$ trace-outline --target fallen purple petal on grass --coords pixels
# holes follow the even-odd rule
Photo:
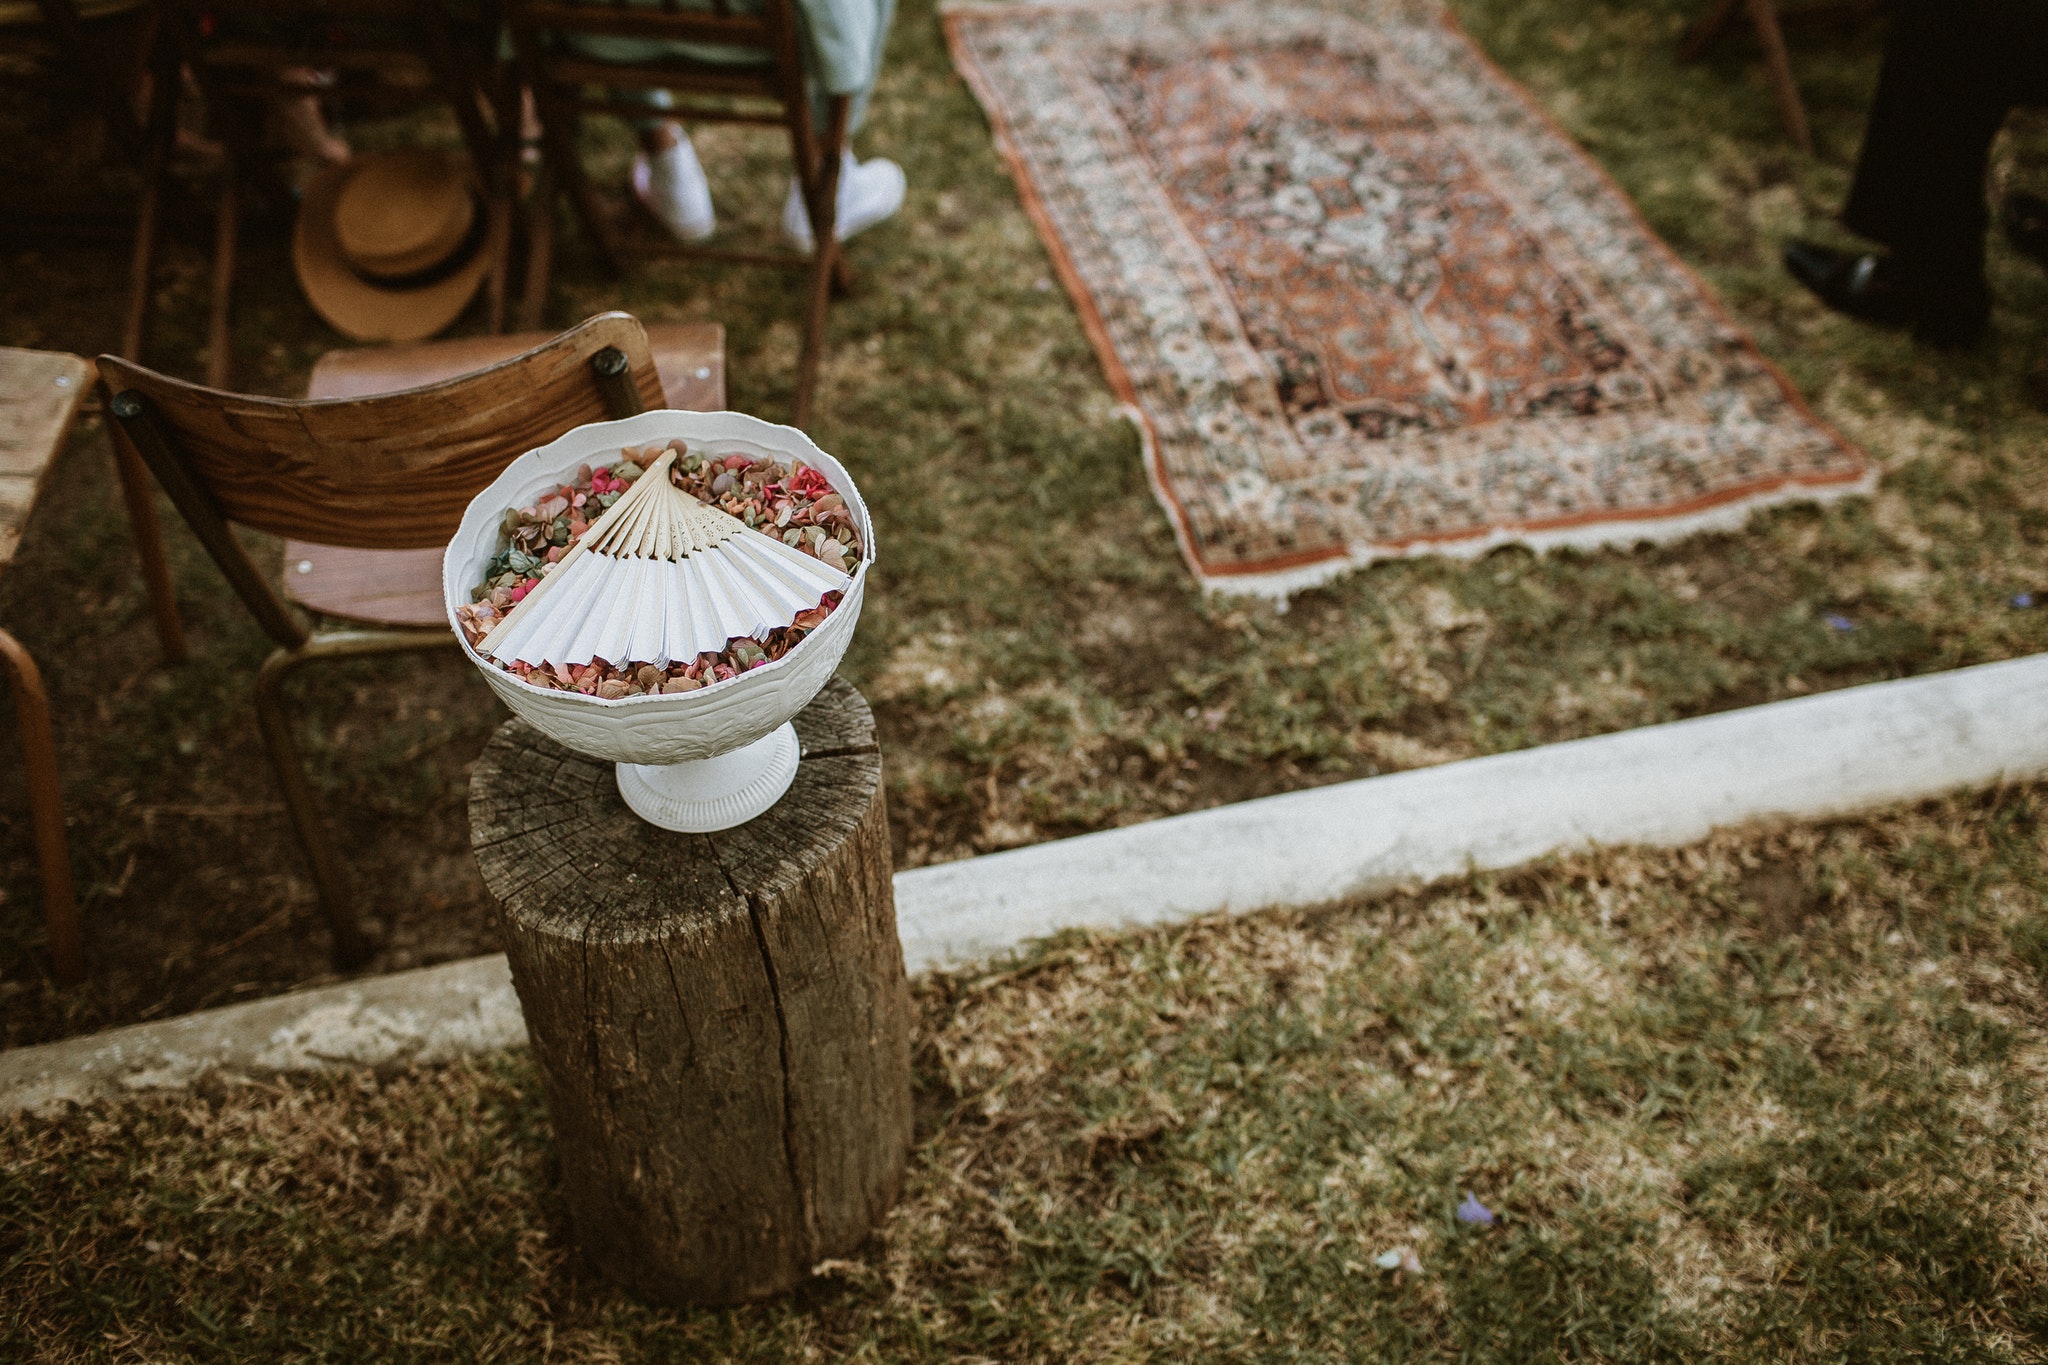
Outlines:
[[[1856,629],[1856,623],[1847,617],[1837,614],[1829,614],[1824,617],[1825,624],[1831,629],[1838,632],[1848,632]]]
[[[2035,599],[2033,593],[2023,592],[2013,596],[2010,600],[2011,606],[2017,609],[2031,609],[2035,604]]]
[[[1456,1218],[1463,1223],[1482,1226],[1492,1226],[1496,1221],[1496,1214],[1468,1191],[1455,1211]]]

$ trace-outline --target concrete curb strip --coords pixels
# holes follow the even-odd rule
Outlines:
[[[1812,696],[1271,797],[898,874],[894,889],[909,970],[973,962],[1069,927],[1128,929],[1215,913],[1310,905],[1465,873],[1517,866],[1553,852],[1595,844],[1681,846],[1720,828],[1767,816],[1827,817],[2048,772],[2048,654]]]
[[[2048,656],[2034,656],[1292,793],[895,875],[895,898],[907,965],[912,973],[984,960],[1065,928],[1128,929],[1282,905],[1309,905],[1479,870],[1503,869],[1586,844],[1676,846],[1757,817],[1823,818],[2048,773]],[[0,1114],[53,1111],[103,1095],[188,1086],[212,1069],[247,1075],[431,1062],[523,1044],[526,1032],[503,955],[368,979],[0,1054]]]
[[[231,1006],[34,1047],[0,1052],[0,1117],[22,1111],[49,1112],[108,1095],[187,1087],[211,1071],[260,1075],[433,1062],[525,1044],[526,1030],[505,957],[492,955]]]

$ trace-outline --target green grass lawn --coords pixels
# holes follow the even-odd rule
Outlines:
[[[1876,69],[1877,26],[1795,29],[1792,45],[1821,150],[1803,158],[1783,140],[1756,56],[1738,35],[1690,69],[1671,56],[1693,0],[1457,0],[1466,27],[1588,147],[1816,405],[1883,465],[1877,497],[1759,514],[1744,532],[1631,551],[1391,562],[1297,597],[1289,611],[1194,592],[1099,368],[943,46],[931,0],[905,0],[862,151],[903,160],[913,189],[903,215],[854,243],[859,288],[835,308],[815,435],[860,477],[879,526],[880,568],[846,671],[878,707],[898,865],[911,866],[1257,795],[2048,648],[2048,608],[2016,609],[2017,594],[2048,596],[2044,273],[1994,241],[1995,335],[1981,351],[1951,357],[1826,314],[1783,278],[1774,255],[1789,234],[1831,231]],[[87,425],[0,596],[0,615],[53,669],[94,981],[67,993],[45,980],[26,810],[18,790],[0,796],[0,1042],[21,1042],[274,990],[323,971],[318,919],[251,726],[250,686],[265,645],[180,529],[178,575],[199,650],[180,670],[154,671],[146,619],[99,428]],[[482,950],[492,941],[462,817],[466,771],[501,712],[454,656],[336,668],[304,685],[308,747],[386,942],[387,969]],[[652,320],[710,318],[728,327],[732,404],[775,418],[787,413],[801,279],[671,262],[606,279],[568,230],[549,315],[559,325],[616,305]],[[112,343],[122,252],[88,245],[14,250],[0,280],[0,341],[93,351]],[[241,383],[291,393],[333,338],[296,295],[276,221],[252,221],[235,317]],[[784,188],[774,140],[716,130],[700,139],[733,238],[769,232]],[[205,313],[207,223],[188,213],[168,252],[157,362],[195,375]],[[594,126],[586,150],[600,178],[617,181],[628,145],[621,128]],[[2034,182],[2042,129],[2030,124],[2001,151],[2000,174]],[[360,146],[409,131],[352,127]],[[15,115],[0,145],[35,133]]]
[[[1605,852],[1366,904],[1219,921],[1122,938],[1069,936],[1016,961],[915,986],[917,1138],[903,1200],[867,1248],[820,1268],[790,1300],[740,1311],[680,1313],[643,1308],[581,1270],[567,1239],[539,1080],[524,1053],[380,1079],[362,1075],[112,1103],[58,1121],[0,1121],[0,1357],[14,1360],[979,1361],[2043,1361],[2048,1353],[2048,894],[2042,830],[2048,790],[2037,785],[1892,812],[1862,823],[1739,831],[1675,853]],[[1452,1212],[1469,1191],[1499,1216],[1492,1228],[1459,1223]],[[1380,1269],[1377,1257],[1406,1248],[1420,1272]]]

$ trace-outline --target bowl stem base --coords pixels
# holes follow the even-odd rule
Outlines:
[[[735,827],[769,810],[789,788],[797,770],[801,750],[792,724],[786,723],[755,743],[709,758],[666,765],[616,764],[617,784],[625,803],[644,820],[659,827],[678,832],[705,833]]]

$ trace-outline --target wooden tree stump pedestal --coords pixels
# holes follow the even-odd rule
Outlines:
[[[804,754],[792,787],[766,815],[716,835],[675,834],[641,822],[621,801],[612,764],[571,753],[518,719],[501,726],[476,767],[469,796],[473,844],[484,881],[500,907],[503,933],[556,1134],[571,1225],[583,1250],[604,1273],[654,1302],[716,1304],[764,1298],[792,1287],[819,1261],[857,1248],[896,1196],[910,1141],[909,996],[893,907],[890,848],[871,711],[855,689],[836,679],[794,721]]]

